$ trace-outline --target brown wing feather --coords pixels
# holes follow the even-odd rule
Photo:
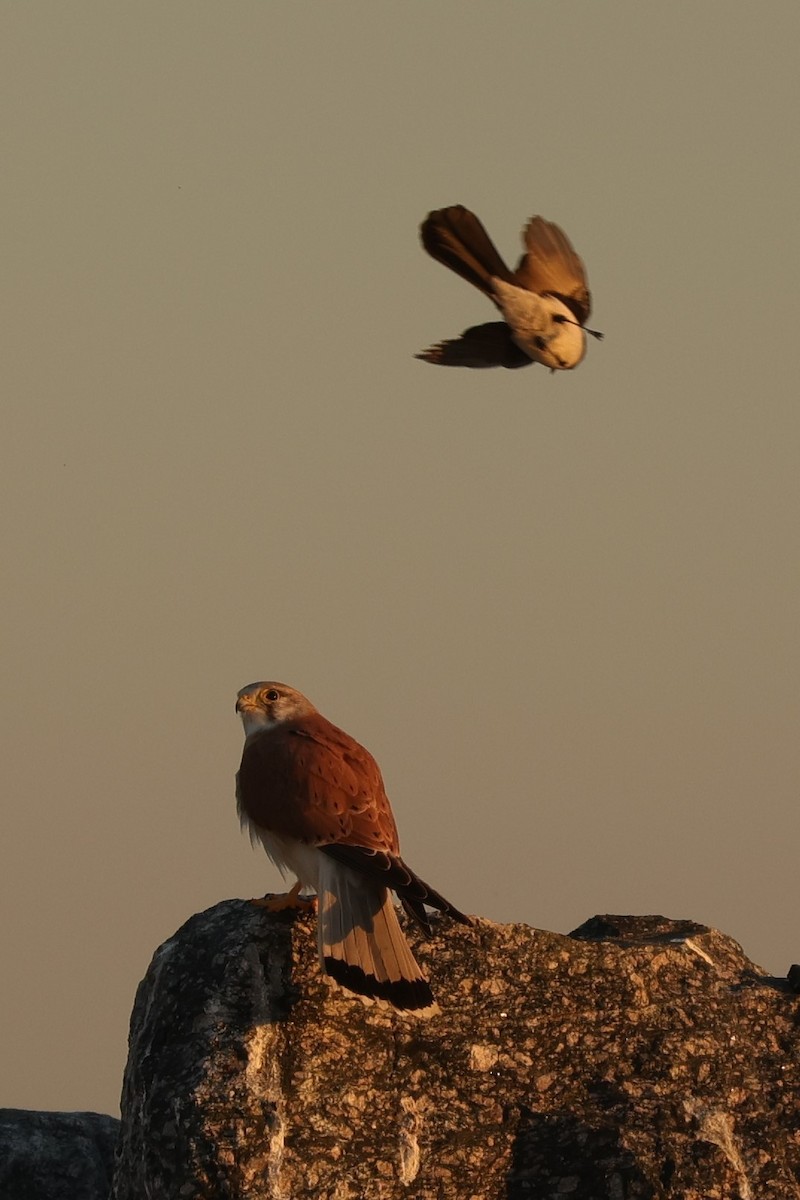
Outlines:
[[[499,366],[513,369],[532,364],[533,360],[513,342],[511,330],[505,322],[492,322],[466,329],[459,337],[443,341],[416,355],[418,359],[438,365],[480,368],[489,368]]]
[[[526,249],[517,266],[516,281],[522,286],[534,292],[553,294],[563,300],[575,313],[578,320],[583,323],[588,319],[591,309],[591,299],[586,277],[584,264],[559,226],[536,215],[529,222],[523,232],[523,239]]]
[[[395,855],[399,852],[398,835],[379,767],[369,751],[318,713],[255,735],[246,744],[237,780],[237,793],[241,810],[258,826],[276,834],[316,845],[339,843],[362,846]]]
[[[469,925],[471,920],[414,872],[399,855],[369,849],[359,845],[339,843],[322,847],[324,853],[335,860],[353,868],[361,875],[395,891],[411,916],[427,929],[431,928],[425,915],[424,905],[437,909],[456,920]]]

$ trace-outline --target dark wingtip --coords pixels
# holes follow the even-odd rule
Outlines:
[[[444,900],[444,905],[434,904],[432,899],[428,898],[425,903],[432,907],[438,908],[441,914],[463,925],[470,926],[474,924],[473,918],[463,913],[448,902]],[[442,899],[438,894],[436,899]]]
[[[473,924],[473,919],[461,912],[449,901],[428,885],[419,880],[426,893],[420,898],[427,907],[436,909],[443,915],[462,924],[469,926]]]
[[[432,936],[432,927],[425,908],[424,904],[416,898],[410,898],[406,896],[401,896],[401,903],[407,915],[421,927],[427,936]]]
[[[387,1002],[399,1010],[419,1013],[435,1008],[435,1001],[429,983],[422,977],[413,980],[403,979],[392,981],[383,981],[365,973],[363,969],[326,955],[323,960],[325,970],[338,984],[360,996]]]

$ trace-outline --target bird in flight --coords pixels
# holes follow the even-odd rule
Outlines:
[[[323,970],[344,988],[424,1017],[438,1012],[429,983],[416,962],[400,926],[390,892],[396,892],[407,914],[429,934],[431,929],[425,906],[435,908],[463,924],[471,921],[418,876],[400,858],[398,834],[378,764],[365,748],[322,716],[304,695],[284,683],[268,681],[250,684],[239,691],[236,707],[244,726],[245,744],[236,782],[237,805],[241,823],[283,873],[292,872],[298,880],[288,894],[258,902],[275,912],[314,903],[299,895],[304,888],[316,892],[318,907],[318,951]]]
[[[539,216],[531,218],[522,233],[525,250],[514,272],[506,266],[479,219],[461,204],[431,212],[419,228],[423,246],[432,257],[455,272],[490,298],[502,314],[503,320],[468,328],[459,337],[437,343],[415,357],[437,365],[482,368],[500,366],[512,369],[538,362],[554,371],[575,368],[585,355],[587,332],[600,339],[604,335],[585,327],[592,307],[584,265],[561,228]]]

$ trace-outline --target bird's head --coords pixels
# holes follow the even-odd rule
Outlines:
[[[262,681],[247,685],[238,692],[236,711],[241,716],[246,737],[259,730],[268,729],[280,724],[310,715],[316,711],[313,705],[299,692],[286,684],[274,681]]]
[[[572,369],[582,361],[586,351],[586,333],[599,340],[603,340],[603,334],[598,331],[588,329],[575,319],[567,305],[554,296],[546,296],[545,303],[549,313],[552,331],[548,337],[542,339],[543,344],[537,361],[553,370]]]

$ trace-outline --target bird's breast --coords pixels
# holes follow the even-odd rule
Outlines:
[[[531,359],[554,370],[570,369],[578,365],[585,354],[586,340],[584,331],[567,305],[555,297],[536,293],[494,278],[493,285],[496,300],[505,320],[511,329],[514,341]]]

